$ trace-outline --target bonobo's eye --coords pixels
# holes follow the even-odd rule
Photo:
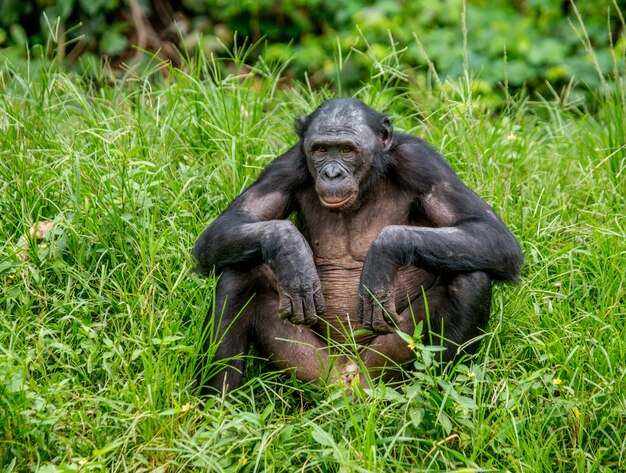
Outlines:
[[[355,151],[354,147],[346,145],[341,147],[340,151],[342,155],[347,157],[352,156],[355,152]]]
[[[327,150],[325,146],[321,145],[315,145],[312,149],[313,154],[320,155],[326,154],[327,152]]]

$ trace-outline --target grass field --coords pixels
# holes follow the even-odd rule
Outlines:
[[[128,73],[123,80],[94,84],[55,70],[1,76],[0,119],[0,469],[7,471],[413,471],[626,472],[626,108],[623,77],[596,92],[594,106],[565,92],[548,98],[508,97],[508,103],[494,111],[463,82],[429,86],[413,77],[404,80],[387,68],[355,95],[391,116],[396,129],[419,135],[441,150],[463,179],[497,210],[521,243],[526,257],[521,284],[496,288],[491,324],[478,354],[438,375],[426,368],[400,391],[383,386],[348,397],[338,388],[314,388],[265,371],[255,362],[247,385],[229,399],[209,398],[203,410],[193,387],[193,360],[215,282],[195,276],[190,251],[199,232],[277,155],[296,142],[292,117],[312,111],[328,94],[297,84],[287,88],[277,69],[262,64],[219,74],[209,61],[199,60],[186,72],[172,71],[168,78]],[[428,351],[416,350],[416,361],[422,362]],[[42,239],[31,230],[39,221]]]

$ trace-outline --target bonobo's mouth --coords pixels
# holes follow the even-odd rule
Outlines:
[[[327,196],[321,197],[320,195],[320,200],[323,206],[328,209],[338,209],[351,201],[355,195],[355,192],[346,197],[340,196]]]

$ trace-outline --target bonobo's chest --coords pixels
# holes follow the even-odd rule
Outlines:
[[[411,198],[403,192],[386,185],[380,185],[371,191],[358,209],[350,213],[333,213],[323,208],[313,189],[303,191],[299,196],[301,228],[314,254],[315,263],[320,279],[326,307],[319,329],[324,331],[330,329],[330,336],[337,341],[343,341],[346,327],[358,330],[361,326],[356,317],[359,300],[359,286],[363,264],[369,248],[382,229],[389,225],[415,224],[411,217]],[[400,310],[406,305],[407,295],[413,297],[426,276],[416,268],[400,268],[395,284],[396,300],[405,305]]]
[[[371,244],[383,228],[389,225],[397,225],[410,224],[411,198],[404,192],[387,184],[379,184],[365,198],[358,209],[348,213],[332,212],[322,207],[313,188],[303,191],[299,197],[300,212],[304,233],[312,249],[318,269],[323,270],[326,265],[348,269],[360,269]]]

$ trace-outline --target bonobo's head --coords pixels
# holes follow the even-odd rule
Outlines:
[[[331,211],[342,212],[350,211],[358,206],[365,191],[371,187],[386,166],[387,155],[392,139],[392,128],[386,116],[375,111],[357,99],[345,98],[327,100],[309,116],[300,118],[297,123],[297,129],[309,171],[315,180],[315,188],[322,205]]]

